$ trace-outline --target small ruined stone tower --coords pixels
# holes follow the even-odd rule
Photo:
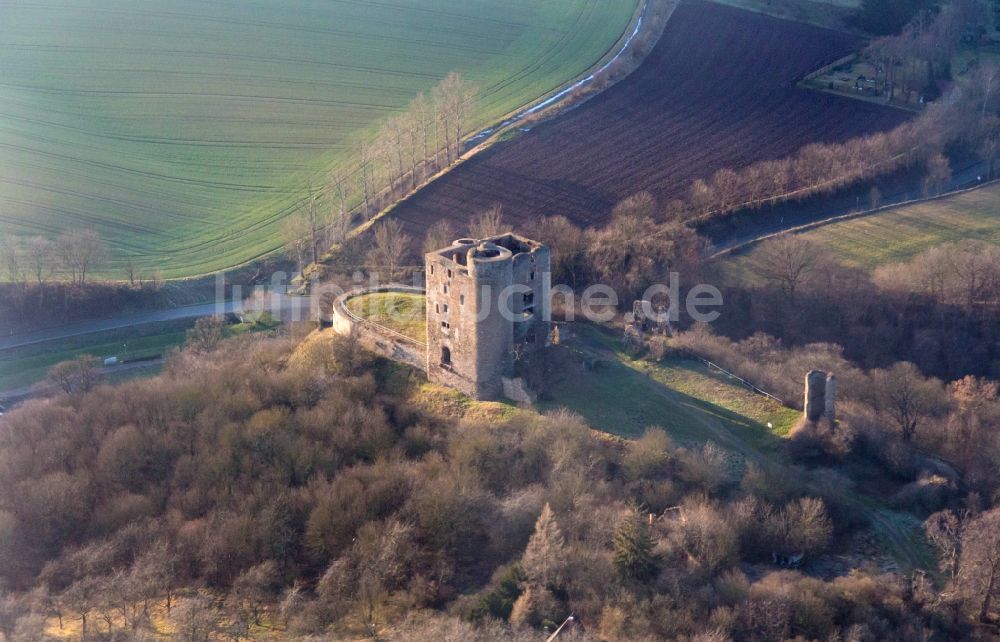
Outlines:
[[[448,247],[426,254],[427,373],[430,380],[453,387],[476,399],[496,399],[502,395],[504,378],[511,376],[515,352],[535,350],[547,346],[550,326],[551,259],[549,249],[539,243],[511,233],[480,240],[461,238]]]
[[[836,420],[836,401],[838,381],[835,375],[814,369],[806,375],[805,384],[804,417],[809,421],[815,422],[824,417],[828,418],[831,422]]]

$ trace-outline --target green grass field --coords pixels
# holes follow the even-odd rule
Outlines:
[[[423,343],[426,343],[426,297],[421,294],[413,294],[394,292],[366,294],[348,299],[345,306],[353,313]]]
[[[112,244],[114,258],[105,275],[120,279],[126,259],[169,278],[202,274],[258,257],[281,246],[279,222],[298,206],[310,186],[322,186],[324,171],[344,160],[377,123],[435,84],[450,71],[458,71],[481,90],[476,124],[486,124],[574,78],[604,56],[626,30],[640,0],[297,0],[291,3],[274,0],[56,0],[0,3],[0,234],[56,234],[67,228],[93,228]]]
[[[159,357],[171,348],[182,345],[185,341],[187,329],[194,325],[192,321],[180,321],[98,333],[32,346],[0,352],[0,391],[15,389],[31,385],[44,379],[49,369],[56,364],[83,355],[90,355],[102,359],[114,356],[126,360],[145,359]]]
[[[934,201],[892,209],[876,214],[832,223],[799,233],[801,237],[824,245],[844,263],[871,270],[883,264],[907,261],[935,245],[967,239],[982,240],[1000,245],[1000,183]],[[731,278],[751,278],[746,269],[747,251],[723,258],[723,272]]]
[[[186,319],[162,323],[154,323],[62,339],[24,347],[0,351],[0,393],[32,385],[43,380],[52,366],[82,355],[89,355],[102,359],[115,356],[124,363],[156,359],[165,355],[172,349],[184,345],[187,338],[187,331],[194,326],[195,320]],[[267,315],[256,321],[227,326],[224,335],[228,337],[251,333],[275,331],[281,324]],[[146,375],[155,374],[159,369],[152,367],[135,372]],[[116,371],[112,369],[107,374],[116,376]]]
[[[579,324],[574,329],[581,335],[571,342],[572,347],[559,348],[579,350],[598,359],[593,369],[571,373],[558,383],[549,400],[540,404],[543,409],[566,407],[580,414],[595,428],[624,437],[637,437],[650,425],[662,426],[679,443],[700,444],[710,440],[725,443],[736,442],[752,448],[767,451],[786,435],[797,420],[800,413],[754,393],[709,370],[699,362],[685,359],[671,359],[657,363],[629,356],[613,336],[598,328]]]

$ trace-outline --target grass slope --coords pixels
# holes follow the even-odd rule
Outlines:
[[[971,239],[1000,244],[1000,183],[937,200],[887,210],[876,214],[834,222],[801,232],[800,236],[823,245],[841,260],[847,264],[870,270],[884,264],[907,261],[930,248],[941,243]],[[754,246],[723,258],[720,264],[724,275],[731,280],[748,280],[758,278],[748,270],[747,256]]]
[[[320,172],[344,160],[356,142],[377,121],[399,109],[455,69],[481,88],[481,107],[474,120],[483,124],[552,90],[599,60],[622,35],[640,0],[388,0],[297,0],[293,3],[270,0],[57,0],[50,2],[32,1],[0,4],[0,234],[56,234],[67,228],[93,227],[112,243],[115,258],[107,273],[117,277],[129,256],[146,271],[160,269],[165,277],[183,277],[227,267],[274,250],[280,245],[279,221],[296,208],[310,184],[321,185]]]
[[[580,414],[595,428],[628,438],[638,437],[650,424],[663,427],[677,443],[696,447],[707,442],[713,442],[764,468],[776,463],[789,464],[779,445],[799,417],[799,412],[757,395],[708,370],[696,361],[674,360],[658,363],[635,359],[625,353],[616,339],[603,330],[578,324],[579,337],[558,349],[574,349],[599,360],[594,368],[569,373],[553,391],[553,399],[541,405],[543,410],[566,407]],[[934,558],[923,537],[919,521],[911,515],[890,509],[863,492],[844,489],[843,500],[867,519],[883,548],[903,569],[933,569]]]
[[[1000,185],[993,185],[946,198],[890,210],[874,215],[829,224],[803,233],[804,237],[827,246],[844,261],[861,267],[872,268],[885,263],[906,261],[937,244],[966,239],[976,239],[1000,244]]]
[[[545,409],[566,407],[582,415],[592,427],[625,437],[640,436],[646,427],[654,425],[664,427],[677,442],[693,444],[715,441],[725,444],[734,440],[765,450],[774,446],[777,439],[787,434],[798,417],[798,412],[751,392],[712,372],[696,361],[677,359],[656,363],[630,357],[615,339],[602,330],[579,324],[574,328],[581,336],[571,342],[572,348],[584,353],[596,363],[592,369],[575,371],[559,381],[550,401],[540,404]]]

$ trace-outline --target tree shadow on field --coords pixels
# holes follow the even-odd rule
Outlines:
[[[661,426],[677,443],[700,446],[710,441],[745,455],[757,452],[773,452],[779,449],[783,440],[770,433],[766,425],[714,403],[671,388],[655,377],[655,364],[633,358],[626,354],[615,337],[607,330],[588,324],[579,323],[572,326],[573,339],[552,349],[564,353],[560,362],[568,365],[557,380],[552,382],[545,399],[539,403],[541,409],[566,408],[578,413],[594,428],[627,438],[639,437],[648,426]]]

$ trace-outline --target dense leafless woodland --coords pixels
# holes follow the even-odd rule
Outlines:
[[[478,411],[401,366],[374,357],[346,338],[309,338],[295,327],[279,338],[245,336],[223,341],[218,322],[201,322],[158,377],[106,386],[86,359],[56,366],[49,377],[57,392],[0,416],[0,638],[5,640],[84,639],[150,640],[167,635],[183,640],[311,639],[538,640],[573,615],[567,640],[721,642],[744,641],[994,640],[1000,618],[1000,397],[1000,257],[995,246],[968,242],[937,246],[909,262],[862,273],[801,238],[783,237],[760,244],[746,259],[751,279],[725,285],[726,313],[711,330],[681,320],[675,336],[630,346],[652,360],[697,353],[795,405],[803,374],[813,368],[836,372],[843,385],[837,423],[802,424],[767,457],[737,457],[715,444],[673,443],[663,428],[651,426],[634,442],[598,434],[571,412]],[[643,192],[621,202],[600,228],[580,229],[565,217],[538,218],[522,232],[551,245],[555,281],[579,289],[595,282],[614,287],[623,311],[651,285],[680,270],[686,286],[716,275],[703,262],[705,243],[686,222],[839,187],[905,166],[925,166],[928,192],[947,182],[950,147],[976,144],[991,163],[999,149],[993,72],[984,68],[964,85],[960,99],[940,102],[895,131],[835,146],[810,146],[791,158],[720,173],[696,185],[687,201],[659,203]],[[455,75],[382,128],[377,141],[360,147],[358,173],[333,173],[288,227],[287,240],[302,272],[333,242],[342,248],[331,269],[384,268],[393,276],[406,271],[413,243],[438,248],[456,235],[445,221],[413,240],[393,221],[378,223],[371,237],[348,238],[352,200],[360,200],[365,218],[459,156],[471,89]],[[94,235],[81,232],[50,244],[39,239],[7,244],[2,258],[15,292],[83,291],[107,253]],[[928,573],[898,568],[871,542],[874,511],[852,492],[860,483],[878,489],[888,505],[924,525]],[[935,76],[941,61],[925,51],[953,42],[948,23],[935,22],[919,35],[872,44],[924,62],[911,65]],[[467,226],[479,237],[505,230],[503,209],[496,207],[474,215]],[[73,284],[51,285],[58,272]]]
[[[143,639],[168,624],[179,639],[333,636],[409,639],[539,639],[530,632],[576,616],[575,640],[971,639],[985,633],[970,626],[984,608],[996,533],[988,500],[935,516],[934,527],[956,581],[941,593],[920,576],[887,575],[874,568],[834,577],[771,566],[774,556],[803,555],[821,565],[829,553],[850,554],[849,543],[864,521],[830,475],[807,468],[732,467],[721,449],[679,447],[655,426],[631,444],[597,436],[574,415],[519,413],[508,419],[458,421],[441,415],[407,372],[369,356],[344,339],[301,347],[293,339],[242,338],[197,355],[193,349],[173,357],[162,377],[111,387],[98,386],[30,403],[0,420],[0,566],[5,594],[0,603],[0,631],[10,639],[40,639],[42,627],[70,629],[89,639]],[[971,382],[965,391],[951,389],[955,415],[988,401]],[[847,415],[860,444],[877,421],[858,407]],[[920,425],[918,439],[930,439],[931,429]],[[825,449],[847,448],[815,438]]]

